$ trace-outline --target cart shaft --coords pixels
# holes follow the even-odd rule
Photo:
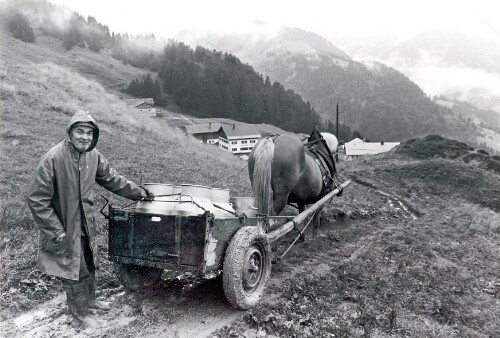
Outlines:
[[[266,234],[269,241],[272,242],[280,238],[285,235],[293,229],[294,229],[295,225],[299,224],[305,220],[309,216],[313,214],[323,206],[327,202],[341,191],[351,183],[351,180],[347,180],[338,187],[313,204],[307,209],[298,215],[290,221],[284,224],[277,229]]]

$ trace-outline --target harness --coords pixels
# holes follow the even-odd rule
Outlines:
[[[320,169],[322,177],[323,184],[323,188],[321,194],[323,196],[329,192],[333,190],[334,180],[334,176],[336,173],[336,169],[335,162],[331,153],[325,141],[321,135],[318,129],[315,127],[312,132],[307,141],[304,145],[306,153],[313,158],[318,165]]]
[[[332,190],[336,185],[334,181],[334,177],[336,173],[336,168],[334,159],[328,147],[326,142],[317,128],[318,127],[314,127],[313,131],[304,144],[305,153],[313,158],[318,165],[321,173],[323,184],[321,195],[322,197]],[[279,135],[280,134],[273,134],[266,137],[270,139],[274,142]]]

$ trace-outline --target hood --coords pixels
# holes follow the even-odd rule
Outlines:
[[[71,119],[70,123],[69,123],[66,132],[67,130],[68,137],[70,131],[75,124],[84,122],[85,123],[89,123],[94,126],[94,133],[92,142],[90,146],[87,151],[92,151],[90,150],[94,149],[97,144],[99,137],[99,129],[94,119],[90,114],[89,112],[81,109],[75,113]]]

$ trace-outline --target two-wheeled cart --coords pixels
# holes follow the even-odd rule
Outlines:
[[[234,307],[240,309],[247,309],[256,305],[265,291],[271,272],[271,253],[270,244],[285,235],[312,215],[350,184],[349,179],[297,216],[274,216],[258,215],[250,218],[243,213],[234,212],[221,217],[200,203],[195,198],[179,193],[175,199],[161,201],[170,207],[170,212],[160,212],[156,209],[141,209],[136,206],[119,208],[108,205],[109,214],[105,215],[109,222],[109,257],[117,266],[116,273],[119,280],[128,289],[138,289],[150,286],[158,282],[164,269],[170,270],[203,273],[222,271],[224,293],[229,303]],[[185,208],[190,203],[194,203],[196,208]],[[175,212],[177,206],[185,207],[181,211]],[[171,207],[169,203],[175,203],[176,207]]]

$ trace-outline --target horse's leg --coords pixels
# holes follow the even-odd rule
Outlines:
[[[288,193],[285,191],[281,191],[277,189],[276,191],[273,191],[273,209],[274,215],[278,215],[282,212],[285,207],[287,203],[288,197]]]
[[[321,213],[323,208],[321,208],[317,210],[313,217],[312,224],[313,228],[312,229],[312,236],[313,238],[317,236],[319,225],[320,227],[321,219]]]
[[[315,238],[317,234],[321,221],[321,213],[323,208],[321,208],[316,211],[316,213],[312,216],[313,218],[314,219],[310,220],[312,227],[312,235],[311,233],[312,238]],[[299,210],[299,214],[300,213],[304,212],[307,208],[306,209],[306,205],[300,204],[298,206]],[[303,233],[302,237],[305,239],[305,235]],[[306,224],[302,225],[305,226]]]

